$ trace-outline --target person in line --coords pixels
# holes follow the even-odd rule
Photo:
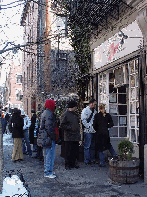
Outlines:
[[[99,156],[100,162],[99,166],[102,167],[106,166],[105,165],[104,155],[103,151],[105,150],[109,150],[112,155],[112,156],[116,156],[115,150],[113,148],[110,142],[109,132],[108,128],[110,128],[114,126],[112,118],[110,114],[108,113],[106,113],[105,106],[104,104],[100,104],[99,106],[99,110],[100,112],[95,115],[93,123],[93,126],[96,131],[96,150],[99,151]]]
[[[41,115],[40,111],[37,111],[36,114],[36,119],[34,133],[34,145],[35,143],[37,150],[37,154],[36,152],[35,158],[37,158],[41,161],[43,161],[43,151],[42,147],[37,145],[37,139],[39,131],[40,125],[40,115]]]
[[[2,125],[2,129],[3,135],[5,133],[7,124],[7,121],[5,117],[7,114],[7,108],[4,108],[2,112],[2,117],[1,121]]]
[[[84,135],[84,162],[87,166],[88,165],[92,163],[95,163],[95,132],[96,132],[93,127],[93,123],[94,117],[97,112],[95,109],[97,104],[96,100],[95,99],[91,99],[88,106],[82,110],[81,117],[81,121],[83,129]]]
[[[55,146],[56,136],[55,132],[56,120],[56,116],[54,112],[55,110],[55,101],[50,99],[47,99],[45,103],[45,109],[41,116],[40,129],[43,130],[44,128],[50,137],[52,141],[52,147],[46,146],[43,147],[44,163],[44,169],[45,167],[44,173],[44,177],[52,178],[56,178],[55,172],[53,172],[54,163],[55,159]]]
[[[31,157],[32,156],[32,152],[29,139],[29,135],[28,131],[31,124],[31,122],[28,116],[29,115],[26,115],[24,110],[22,108],[21,111],[21,117],[23,118],[24,122],[23,131],[24,135],[23,142],[23,153],[26,154],[27,154]],[[27,149],[26,151],[26,147],[27,145]]]
[[[80,135],[80,129],[79,118],[77,114],[75,112],[77,108],[77,102],[73,100],[74,101],[69,101],[67,108],[68,106],[68,108],[66,112],[62,114],[61,118],[61,122],[60,124],[61,128],[64,132],[65,151],[65,169],[69,170],[72,168],[79,168],[79,167],[76,163],[76,159],[78,158],[79,152],[79,142],[81,138]]]
[[[22,145],[23,131],[23,127],[24,123],[23,118],[19,115],[21,114],[20,110],[19,110],[16,108],[14,108],[12,118],[10,120],[9,128],[12,134],[12,138],[14,138],[14,144],[13,148],[12,161],[18,161],[23,160],[23,154]]]
[[[36,120],[36,113],[34,109],[32,109],[31,112],[33,114],[31,118],[31,126],[29,128],[29,136],[30,144],[33,144],[33,151],[36,152],[37,151],[37,147],[35,143],[34,142],[34,132]]]
[[[65,168],[66,170],[70,170],[72,168],[79,168],[79,167],[76,163],[76,159],[78,158],[79,152],[79,142],[81,138],[80,135],[80,123],[78,115],[75,112],[77,108],[77,102],[73,100],[74,101],[69,101],[67,108],[68,108],[66,112],[61,116],[61,129],[63,129],[64,133],[65,151]]]
[[[10,116],[8,112],[8,108],[6,106],[5,110],[6,112],[5,116],[6,126],[6,131],[5,129],[6,133],[7,135],[9,131],[8,127],[9,129],[9,122]]]

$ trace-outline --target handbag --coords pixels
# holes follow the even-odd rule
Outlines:
[[[52,146],[52,140],[48,134],[45,129],[39,129],[39,131],[37,139],[37,145],[43,147],[47,147],[51,148]]]

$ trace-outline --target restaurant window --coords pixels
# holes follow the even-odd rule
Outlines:
[[[107,94],[108,96],[107,91],[107,74],[105,73],[101,73],[99,76],[99,104],[102,103],[107,104],[108,97]]]
[[[127,89],[125,85],[116,87],[115,84],[115,75],[113,71],[109,73],[109,113],[111,114],[113,121],[114,125],[111,129],[110,127],[110,137],[127,137]]]
[[[138,76],[138,59],[136,59],[131,61],[130,61],[128,65],[129,67],[129,100],[129,126],[130,136],[130,141],[138,143],[139,129],[139,86],[138,81],[139,83]]]

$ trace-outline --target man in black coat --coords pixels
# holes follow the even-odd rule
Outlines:
[[[77,107],[77,103],[74,101],[70,101],[68,104],[68,108],[66,112],[61,116],[61,123],[60,121],[61,128],[64,132],[65,151],[65,169],[69,170],[72,168],[79,168],[78,164],[77,166],[76,164],[76,160],[78,156],[79,152],[80,131],[79,118],[75,111]]]
[[[115,150],[113,148],[110,142],[110,139],[109,132],[108,128],[110,128],[114,126],[112,118],[110,114],[105,112],[105,106],[104,104],[100,104],[99,106],[99,110],[100,112],[95,115],[93,123],[93,126],[96,131],[96,150],[99,151],[100,167],[101,167],[105,166],[104,155],[103,151],[108,149],[112,155],[112,156],[116,156]]]

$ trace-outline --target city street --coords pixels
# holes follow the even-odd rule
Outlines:
[[[13,175],[17,175],[22,174],[25,181],[25,185],[28,185],[27,189],[30,193],[32,197],[92,197],[133,197],[137,196],[143,197],[147,196],[147,185],[141,180],[137,183],[128,185],[114,184],[109,178],[109,173],[108,164],[105,168],[100,168],[97,164],[86,166],[82,163],[79,163],[80,167],[79,169],[73,169],[69,171],[65,170],[64,165],[64,159],[60,155],[60,150],[61,148],[58,144],[56,147],[56,156],[54,170],[58,178],[54,179],[44,178],[43,167],[43,163],[37,159],[33,158],[30,158],[26,155],[24,155],[24,161],[14,163],[11,160],[12,151],[13,147],[13,142],[10,134],[4,134],[3,140],[4,142],[4,177],[10,176],[9,174]],[[32,154],[35,155],[35,153]]]

